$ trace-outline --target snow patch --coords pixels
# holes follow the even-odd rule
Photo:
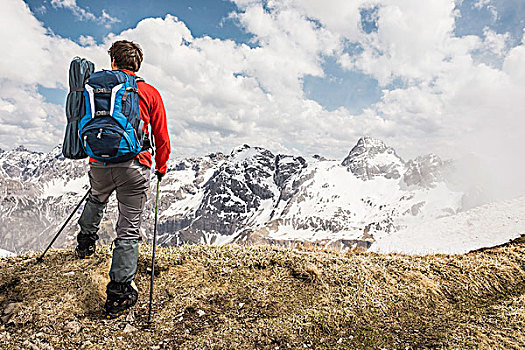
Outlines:
[[[15,256],[15,254],[9,251],[2,249],[0,249],[0,258]]]
[[[497,246],[519,237],[525,233],[525,196],[516,199],[493,203],[474,208],[454,215],[426,221],[416,224],[405,229],[384,237],[373,244],[369,250],[381,253],[401,253],[418,255],[431,254],[461,254],[480,248]]]
[[[69,180],[61,178],[56,178],[43,184],[43,190],[39,198],[43,199],[49,197],[59,197],[65,194],[73,192],[74,193],[81,193],[86,191],[89,186],[89,181],[88,176],[83,176],[75,179]]]
[[[394,164],[400,166],[404,165],[403,164],[399,158],[394,154],[387,151],[386,152],[378,154],[368,160],[368,165],[371,166],[377,166],[390,165]]]

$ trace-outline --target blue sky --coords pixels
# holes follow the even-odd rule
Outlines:
[[[126,38],[139,42],[145,50],[145,61],[140,72],[159,89],[165,100],[175,153],[189,155],[212,151],[228,151],[242,142],[267,147],[277,152],[309,154],[316,153],[339,157],[345,155],[359,137],[366,134],[380,138],[411,156],[415,151],[453,153],[460,148],[467,150],[479,140],[469,141],[463,136],[479,130],[476,137],[493,137],[519,129],[516,117],[525,107],[520,96],[522,68],[525,64],[523,35],[525,12],[525,2],[517,0],[354,0],[302,1],[298,0],[248,1],[244,0],[160,1],[128,1],[42,0],[10,0],[1,15],[0,39],[9,44],[0,59],[0,124],[1,148],[11,148],[20,143],[45,150],[60,142],[64,127],[63,112],[68,61],[77,54],[96,61],[98,68],[108,68],[107,49],[112,38]],[[505,123],[493,125],[495,112]],[[24,41],[11,40],[14,35],[24,36]],[[42,131],[42,125],[52,125],[49,131]]]
[[[79,0],[75,4],[98,16],[104,11],[118,20],[108,28],[98,25],[93,25],[93,21],[81,20],[68,8],[53,6],[49,0],[32,0],[26,2],[38,19],[60,36],[77,40],[82,34],[91,36],[100,43],[105,36],[111,32],[116,33],[135,26],[144,18],[153,17],[163,17],[167,14],[173,14],[185,22],[195,36],[207,35],[223,39],[227,38],[247,42],[251,36],[242,31],[233,21],[227,19],[229,13],[237,9],[236,5],[229,1],[218,0],[206,1],[176,0],[178,1],[160,0],[138,1],[131,7],[129,1],[105,1],[97,0],[89,1]]]
[[[525,25],[525,2],[520,0],[496,0],[490,2],[489,6],[479,7],[475,6],[476,1],[464,1],[456,7],[461,11],[461,15],[456,21],[456,27],[455,32],[458,36],[469,35],[482,35],[484,27],[488,27],[499,33],[510,33],[512,42],[515,46],[522,38]],[[496,11],[497,15],[494,14]]]

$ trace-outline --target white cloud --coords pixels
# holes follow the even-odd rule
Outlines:
[[[491,6],[487,6],[487,8],[491,14],[492,16],[492,20],[494,23],[497,19],[498,21],[498,15],[499,17],[497,10],[495,6],[489,5]]]
[[[88,35],[88,36],[81,35],[78,40],[79,44],[83,46],[96,46],[96,42],[94,38],[93,37]]]
[[[236,15],[240,22],[249,32],[253,34],[260,47],[252,51],[248,57],[247,68],[250,74],[256,76],[260,84],[267,90],[276,95],[302,94],[301,80],[305,75],[320,76],[324,75],[321,65],[320,55],[331,55],[342,49],[339,35],[322,28],[318,28],[315,23],[297,11],[281,6],[276,6],[272,12],[266,11],[261,4],[254,4],[244,8],[244,11]],[[267,5],[272,6],[273,2]]]
[[[490,4],[491,2],[491,0],[479,0],[475,2],[473,6],[478,9],[480,9]]]
[[[102,11],[102,15],[100,19],[100,22],[104,24],[107,29],[111,28],[112,24],[120,22],[121,21],[117,18],[110,15],[103,9]]]
[[[42,146],[49,147],[49,145],[58,144],[57,140],[61,140],[62,136],[62,127],[65,120],[61,106],[59,106],[45,102],[42,96],[38,94],[35,87],[24,85],[19,85],[11,81],[0,80],[0,90],[2,92],[0,96],[0,130],[1,148],[10,148],[16,145],[24,144],[29,147],[37,150],[42,149]]]
[[[89,20],[94,21],[98,18],[94,14],[84,9],[77,5],[76,0],[51,0],[51,5],[56,8],[65,8],[71,10],[74,15],[80,20]]]
[[[458,40],[452,41],[451,34],[454,28],[454,3],[450,1],[431,0],[422,2],[421,1],[403,0],[397,1],[385,0],[378,2],[378,30],[369,34],[362,34],[358,42],[362,45],[363,51],[360,55],[352,56],[345,54],[341,56],[341,64],[348,69],[358,69],[376,78],[382,86],[388,85],[396,78],[411,82],[434,79],[434,74],[446,64],[445,59],[459,50],[467,51],[470,47],[463,47],[463,44],[468,44],[468,40],[461,41],[461,46]]]
[[[45,5],[42,5],[38,7],[35,10],[35,12],[41,14],[45,14],[47,11],[47,9]]]
[[[281,1],[271,1],[272,6],[285,8],[299,12],[300,14],[309,18],[317,20],[322,23],[325,28],[332,33],[336,33],[352,41],[357,40],[361,37],[360,22],[360,9],[364,7],[370,7],[377,3],[377,1],[369,0],[357,0],[353,1],[339,0],[327,0],[323,1],[313,0],[285,0]],[[246,5],[240,7],[246,9]],[[233,1],[239,4],[238,0]]]
[[[495,55],[500,57],[504,56],[508,48],[510,37],[510,33],[499,34],[489,28],[489,27],[485,27],[483,31],[485,36],[484,41],[484,46],[483,44],[484,49],[490,52]]]
[[[484,8],[485,8],[491,13],[492,17],[492,21],[495,22],[498,18],[498,14],[497,10],[495,6],[491,4],[493,0],[479,0],[473,4],[473,8],[480,10]]]
[[[525,82],[525,46],[523,44],[512,49],[507,55],[503,65],[503,71],[517,84]]]
[[[97,17],[96,15],[81,7],[76,3],[76,0],[51,0],[51,5],[56,8],[65,8],[70,10],[79,20],[84,21],[92,21],[97,22],[103,24],[106,28],[110,28],[112,24],[120,22],[120,20],[110,15],[103,9],[100,17]]]

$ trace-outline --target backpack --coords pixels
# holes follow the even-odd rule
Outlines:
[[[79,121],[79,133],[85,152],[92,158],[107,163],[119,163],[135,158],[139,153],[145,150],[144,145],[143,122],[140,117],[139,104],[139,98],[137,84],[141,79],[118,70],[104,70],[92,73],[84,87],[84,96],[85,112]]]

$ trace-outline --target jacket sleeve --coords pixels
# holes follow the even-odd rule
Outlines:
[[[171,146],[168,132],[166,111],[161,97],[158,91],[153,88],[155,92],[150,107],[150,117],[151,131],[152,131],[155,143],[155,168],[161,173],[166,173],[167,169],[167,164],[171,151]]]

